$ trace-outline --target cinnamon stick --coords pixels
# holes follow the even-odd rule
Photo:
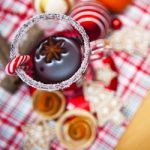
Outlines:
[[[40,28],[36,25],[33,26],[33,27],[28,30],[27,34],[21,43],[20,42],[19,49],[20,49],[19,53],[22,55],[26,54],[30,54],[32,50],[36,47],[37,43],[39,43],[40,40],[44,33],[41,28]]]
[[[20,45],[19,50],[20,48],[20,53],[21,55],[26,54],[30,54],[33,49],[39,41],[40,37],[42,37],[43,33],[43,31],[37,26],[33,26],[27,33],[27,38],[25,40],[24,39]],[[22,83],[22,82],[19,77],[15,76],[10,76],[6,75],[2,81],[1,79],[0,86],[3,88],[7,91],[13,94],[14,93],[16,92]],[[9,61],[9,56],[10,46],[6,40],[1,35],[0,37],[0,59],[2,63],[3,66],[5,67]]]
[[[16,76],[11,77],[7,75],[4,77],[5,78],[1,80],[0,85],[3,88],[7,91],[11,93],[13,93],[18,89],[21,84],[21,80]],[[10,46],[7,41],[4,37],[0,36],[0,59],[3,66],[5,67],[9,61],[9,56]]]

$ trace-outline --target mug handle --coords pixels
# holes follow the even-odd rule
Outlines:
[[[101,58],[102,57],[108,56],[112,54],[112,48],[109,41],[106,39],[100,39],[90,42],[90,47],[92,51],[91,54],[91,56],[93,56],[97,54],[100,54]]]

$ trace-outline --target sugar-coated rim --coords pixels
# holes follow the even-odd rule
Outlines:
[[[59,83],[53,84],[45,84],[39,81],[37,81],[28,76],[23,69],[18,68],[16,71],[17,74],[21,79],[23,81],[29,85],[35,88],[43,90],[52,91],[66,88],[70,86],[73,83],[80,79],[83,74],[87,68],[89,59],[91,52],[89,40],[89,38],[86,33],[84,29],[75,21],[70,17],[62,14],[58,14],[42,13],[43,14],[36,15],[31,18],[24,23],[17,31],[14,39],[13,40],[11,45],[10,58],[13,59],[19,55],[18,46],[20,41],[23,36],[34,24],[39,22],[43,20],[47,20],[52,19],[62,20],[66,22],[71,24],[81,35],[83,39],[84,44],[83,47],[84,47],[83,60],[80,67],[76,73],[71,77],[68,79]]]

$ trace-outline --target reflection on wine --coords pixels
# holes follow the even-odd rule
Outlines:
[[[80,44],[78,44],[78,42],[73,39],[65,37],[66,36],[50,36],[42,41],[39,45],[35,51],[33,61],[34,67],[33,72],[37,72],[36,73],[33,78],[34,78],[38,81],[40,81],[46,84],[51,83],[57,83],[66,80],[72,76],[79,68],[81,64],[81,59]]]

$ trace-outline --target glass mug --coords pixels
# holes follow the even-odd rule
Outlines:
[[[23,41],[27,35],[26,35],[29,30],[36,25],[37,26],[41,28],[44,34],[40,37],[39,41],[42,40],[47,37],[56,36],[60,36],[67,37],[67,39],[75,39],[77,43],[80,47],[80,57],[81,55],[80,62],[80,66],[75,70],[73,74],[72,74],[67,78],[61,81],[53,83],[46,83],[33,77],[33,76],[28,74],[24,69],[20,67],[16,68],[16,73],[21,79],[23,81],[29,85],[35,88],[43,90],[52,91],[66,88],[70,86],[71,84],[75,83],[80,79],[83,77],[86,72],[88,65],[91,53],[95,53],[94,50],[92,51],[90,45],[89,39],[86,33],[82,27],[75,21],[70,17],[62,14],[50,14],[46,13],[44,14],[40,14],[33,17],[26,21],[18,30],[12,42],[10,54],[10,58],[13,60],[15,58],[20,55],[23,55],[22,52],[21,46]],[[100,49],[99,50],[103,49],[103,44],[99,44]],[[34,67],[32,63],[32,66],[28,66],[29,70]],[[32,70],[36,76],[36,70]],[[58,74],[60,73],[61,75],[62,71],[59,72],[55,70]],[[74,61],[74,58],[70,58],[71,61]],[[34,40],[34,37],[30,37],[30,39]],[[68,64],[68,68],[72,65]],[[101,40],[98,42],[103,43]],[[35,51],[36,47],[35,47],[33,51]],[[29,40],[28,38],[25,40]],[[39,42],[37,42],[38,46]]]

